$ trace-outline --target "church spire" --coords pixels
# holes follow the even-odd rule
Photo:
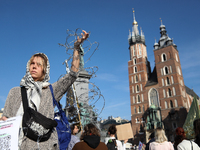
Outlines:
[[[133,14],[133,19],[132,28],[132,32],[129,31],[129,35],[128,38],[129,44],[135,44],[137,42],[138,43],[143,42],[141,43],[145,44],[145,38],[143,33],[141,29],[141,35],[139,34],[138,25],[138,24],[135,18],[135,13],[134,9],[132,9],[133,11],[132,10]]]

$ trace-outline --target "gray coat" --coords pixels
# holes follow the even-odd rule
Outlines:
[[[21,88],[19,87],[15,87],[10,90],[10,91],[7,97],[7,99],[4,107],[3,116],[5,116],[9,118],[11,117],[15,117],[18,110],[22,101],[21,92]],[[68,74],[67,74],[58,81],[52,84],[54,94],[56,101],[59,101],[76,79],[78,75],[78,74],[72,71]],[[49,118],[54,119],[54,112],[53,101],[50,89],[49,90],[49,87],[42,89],[42,93],[39,110],[38,111],[42,114]],[[58,149],[58,138],[56,130],[51,134],[51,138],[47,141],[39,143],[39,149],[43,150],[47,150]],[[23,139],[22,144],[20,149],[23,150],[34,150],[38,149],[38,147],[37,142],[31,140],[25,136]]]

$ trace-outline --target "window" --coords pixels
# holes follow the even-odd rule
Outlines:
[[[173,91],[174,97],[176,94],[176,92],[174,87],[173,86]]]
[[[136,114],[137,112],[136,107],[134,107],[134,110]]]
[[[143,90],[142,85],[143,84],[140,84],[141,90],[142,91]]]
[[[178,107],[178,104],[176,98],[174,102],[175,102],[175,107]]]
[[[131,82],[134,83],[134,79],[132,75],[131,78]]]
[[[180,76],[181,74],[181,72],[179,66],[177,66],[177,71],[179,74]]]
[[[170,107],[173,108],[173,103],[171,99],[170,102]]]
[[[162,86],[164,86],[164,79],[162,79]]]
[[[134,64],[136,64],[136,58],[134,58]]]
[[[178,61],[178,57],[176,53],[175,52],[175,56],[177,63]]]
[[[163,89],[163,96],[165,99],[166,96],[165,89]]]
[[[150,91],[149,95],[150,103],[149,105],[153,104],[158,107],[159,105],[158,93],[156,89],[152,88]]]
[[[165,65],[164,70],[164,74],[166,74],[164,75],[169,74],[168,66],[167,68]]]
[[[168,91],[169,97],[172,96],[172,93],[170,88],[168,88]]]
[[[173,85],[174,84],[174,80],[172,75],[171,77],[171,81]]]
[[[167,109],[168,108],[167,101],[165,101],[165,108]]]
[[[137,67],[135,65],[134,70],[136,74],[137,72]]]
[[[135,47],[133,45],[133,54],[135,57],[136,54]]]
[[[142,55],[141,46],[140,44],[139,47],[139,55]]]
[[[142,93],[141,95],[142,99],[142,102],[144,102],[144,98]]]
[[[139,105],[138,109],[138,113],[141,113],[141,107]]]
[[[139,76],[135,75],[135,81],[138,82],[138,77]]]
[[[134,93],[134,86],[132,86],[132,93]]]
[[[141,81],[141,74],[139,74],[139,81]]]
[[[167,84],[168,85],[170,85],[170,81],[168,77],[166,78]]]
[[[162,63],[163,62],[167,60],[166,54],[164,52],[161,56]]]
[[[137,102],[140,103],[141,101],[140,102],[140,97],[141,96],[137,95]]]
[[[145,108],[143,104],[143,112],[145,112]]]
[[[139,85],[136,85],[136,89],[138,93],[139,91]]]

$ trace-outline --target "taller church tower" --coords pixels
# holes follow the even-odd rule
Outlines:
[[[179,57],[179,53],[176,46],[168,35],[165,27],[161,20],[160,32],[161,36],[158,42],[159,43],[155,42],[154,46],[155,66],[151,72],[150,63],[147,58],[147,51],[145,43],[145,38],[143,32],[138,30],[138,24],[136,21],[134,11],[133,12],[133,22],[132,31],[129,31],[128,41],[129,43],[130,60],[128,62],[129,85],[130,93],[131,119],[134,138],[134,144],[138,144],[139,141],[146,142],[150,133],[154,131],[154,129],[161,126],[164,127],[167,136],[169,140],[174,141],[174,132],[177,127],[182,127],[183,125],[195,93],[192,94],[187,91],[188,89],[184,84],[180,61]]]

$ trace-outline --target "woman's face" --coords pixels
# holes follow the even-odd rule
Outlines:
[[[30,61],[30,64],[29,71],[31,75],[35,82],[36,81],[41,81],[41,79],[43,75],[43,62],[41,57],[34,57],[32,61],[31,63]]]

